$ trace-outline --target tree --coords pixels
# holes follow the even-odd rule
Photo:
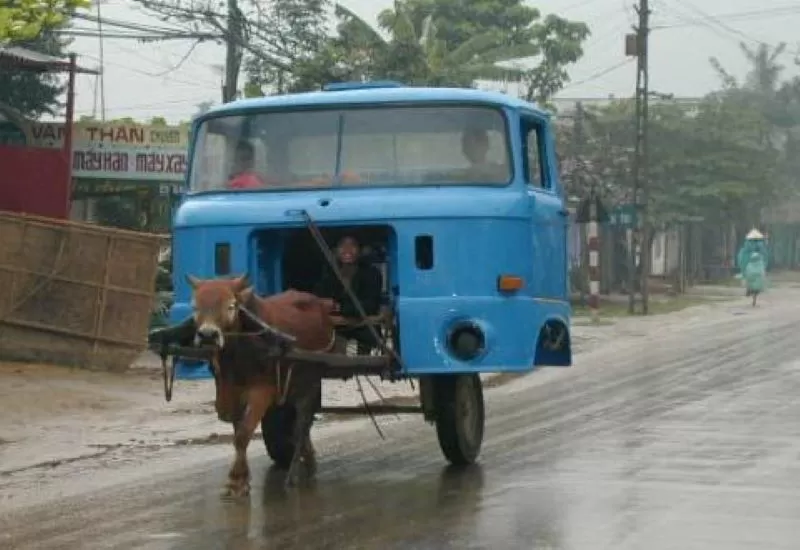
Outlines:
[[[32,40],[39,36],[44,30],[64,24],[76,9],[89,7],[90,0],[8,0],[0,8],[0,44],[11,41]]]
[[[270,10],[274,24],[281,27],[280,36],[291,37],[284,45],[293,60],[291,66],[287,68],[277,66],[255,56],[249,56],[246,63],[247,82],[245,88],[245,97],[251,97],[274,93],[280,94],[289,92],[304,91],[314,88],[317,84],[315,76],[318,72],[316,56],[323,47],[326,36],[325,22],[327,9],[330,3],[326,0],[277,0],[271,4]]]
[[[766,123],[759,126],[761,133],[759,137],[760,143],[771,148],[776,153],[776,161],[772,172],[773,178],[758,202],[762,204],[779,199],[785,201],[800,196],[800,185],[797,175],[800,164],[800,78],[794,77],[786,82],[782,78],[785,68],[779,61],[786,51],[786,43],[781,43],[774,47],[764,44],[752,49],[745,44],[739,44],[743,53],[752,67],[742,82],[731,76],[716,59],[711,59],[712,64],[719,74],[723,83],[723,88],[717,95],[722,101],[757,111]],[[739,231],[747,231],[750,224],[759,219],[758,215],[752,213],[740,220]]]
[[[259,95],[261,87],[266,87],[292,77],[306,65],[310,47],[312,52],[316,51],[315,40],[324,41],[325,34],[321,27],[328,0],[274,0],[268,3],[257,0],[228,0],[226,4],[215,0],[135,0],[141,6],[165,20],[182,25],[188,32],[196,35],[199,41],[212,38],[227,44],[231,54],[226,61],[226,75],[233,77],[230,84],[234,90],[238,90],[238,77],[244,60],[250,80],[246,92],[252,95]]]
[[[0,95],[5,103],[13,107],[26,117],[36,119],[45,114],[56,115],[61,105],[60,97],[64,91],[64,87],[57,73],[41,73],[20,69],[0,72]],[[42,53],[58,57],[64,57],[64,50],[70,42],[62,39],[57,35],[49,30],[44,30],[39,35],[32,39],[15,43],[16,45]]]
[[[525,87],[524,97],[528,101],[536,101],[543,105],[547,105],[550,99],[570,81],[566,67],[577,62],[583,55],[583,42],[589,37],[590,33],[588,26],[583,23],[569,21],[554,15],[548,15],[544,21],[533,25],[533,43],[539,47],[538,58],[538,64],[526,71],[523,80]]]
[[[697,105],[687,106],[668,101],[651,105],[649,175],[650,201],[647,212],[656,228],[698,219],[721,224],[734,220],[750,222],[758,217],[762,208],[773,200],[779,188],[775,172],[779,163],[778,152],[760,138],[770,125],[768,121],[755,106],[734,101],[725,94],[711,94]],[[574,129],[561,145],[566,157],[560,163],[566,170],[568,193],[582,197],[588,196],[588,186],[593,185],[609,206],[615,206],[632,202],[632,174],[635,103],[631,100],[618,100],[604,107],[587,110],[583,121],[580,147],[575,144]]]
[[[569,81],[566,67],[575,62],[583,55],[582,44],[590,35],[588,25],[578,22],[572,22],[555,15],[549,15],[542,20],[539,9],[527,6],[521,0],[404,0],[396,3],[395,12],[401,7],[414,27],[419,29],[427,18],[435,21],[437,38],[446,45],[447,50],[455,51],[475,37],[487,33],[495,33],[503,47],[495,50],[495,59],[490,55],[485,55],[483,65],[500,65],[505,71],[499,69],[493,74],[487,70],[484,74],[488,80],[521,80],[524,84],[524,95],[526,99],[545,103]],[[378,19],[385,20],[391,17],[392,10],[385,10]],[[507,64],[513,60],[518,61],[518,66],[512,69]]]
[[[324,65],[320,65],[319,53],[323,50],[327,36],[326,19],[330,4],[329,0],[274,0],[265,9],[268,19],[272,21],[276,37],[291,63],[288,67],[279,66],[256,55],[248,55],[245,64],[247,79],[245,90],[245,97],[259,96],[268,93],[282,93],[308,90],[319,86],[318,76]]]
[[[457,13],[447,9],[438,9],[439,3],[422,4],[408,0],[396,2],[393,9],[385,10],[378,17],[378,29],[374,28],[350,10],[338,5],[335,12],[339,20],[338,35],[333,41],[340,67],[347,67],[350,78],[364,79],[385,78],[400,80],[407,83],[440,86],[472,86],[476,80],[493,80],[520,81],[528,74],[526,70],[509,66],[508,62],[538,55],[542,50],[541,45],[532,42],[533,33],[521,33],[508,19],[472,21],[479,6],[459,6]],[[538,12],[515,3],[518,12],[522,12],[529,21],[538,16]],[[456,16],[466,20],[460,26]],[[382,37],[381,30],[387,34],[389,38]],[[444,8],[453,7],[444,2]],[[469,32],[462,32],[465,26]]]

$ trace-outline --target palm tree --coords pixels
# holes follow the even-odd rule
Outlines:
[[[400,80],[407,83],[440,86],[471,86],[475,80],[494,80],[519,81],[524,75],[524,70],[499,66],[500,63],[536,55],[539,48],[533,44],[510,44],[502,34],[494,31],[478,34],[456,48],[449,49],[447,44],[438,38],[436,22],[432,16],[426,16],[417,29],[401,2],[395,1],[394,9],[383,12],[379,18],[379,28],[388,32],[388,39],[352,11],[338,3],[334,11],[339,21],[339,46],[346,52],[348,60],[356,69],[356,76],[363,78],[387,78]]]

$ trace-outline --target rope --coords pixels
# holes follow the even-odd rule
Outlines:
[[[281,389],[281,364],[279,360],[276,364],[276,372],[277,386],[281,394],[278,404],[281,406],[285,405],[287,399],[292,375],[295,364],[293,363],[289,366],[285,385]],[[326,353],[331,351],[334,347],[336,343],[336,333],[334,328],[331,333],[331,337],[328,344],[324,347],[317,350],[302,350],[316,353]]]

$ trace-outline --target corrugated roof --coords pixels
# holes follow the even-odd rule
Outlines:
[[[47,72],[54,72],[69,71],[70,60],[52,56],[21,47],[5,46],[0,46],[0,65],[3,65],[22,68],[28,70]],[[95,70],[77,67],[75,72],[86,74],[100,74]]]

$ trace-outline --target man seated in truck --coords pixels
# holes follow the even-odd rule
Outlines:
[[[254,170],[255,158],[255,153],[253,145],[249,142],[245,140],[241,140],[237,143],[234,155],[233,169],[227,184],[227,189],[247,189],[260,188],[265,186],[264,179]]]
[[[380,271],[374,266],[364,261],[361,254],[361,246],[354,235],[346,235],[340,238],[334,251],[340,272],[353,293],[358,299],[368,317],[374,317],[380,314],[383,277]],[[332,270],[328,269],[312,291],[316,296],[334,299],[334,320],[339,327],[338,333],[346,339],[357,341],[358,355],[365,355],[378,346],[368,326],[362,319],[356,307]]]
[[[495,183],[508,181],[510,175],[508,165],[504,158],[504,163],[491,162],[487,159],[490,148],[490,142],[489,135],[486,129],[479,127],[469,127],[462,133],[462,150],[463,154],[470,164],[465,175],[467,181]]]

